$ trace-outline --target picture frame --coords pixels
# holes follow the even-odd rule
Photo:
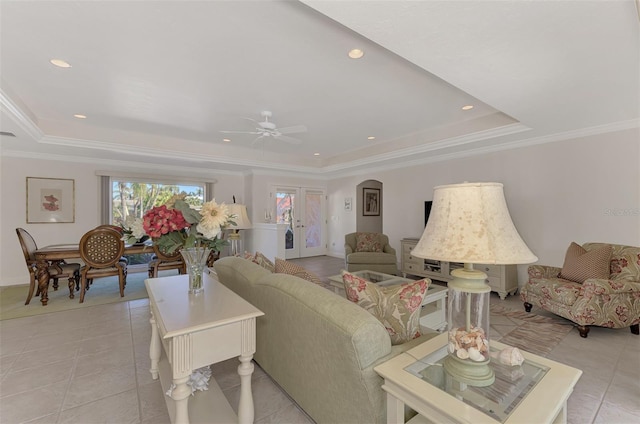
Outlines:
[[[380,216],[380,189],[374,188],[363,188],[363,216]]]
[[[27,223],[75,223],[75,180],[69,179],[26,177],[26,184],[27,188],[26,207]]]
[[[351,211],[352,209],[352,199],[351,197],[348,197],[344,198],[344,210],[347,211]]]

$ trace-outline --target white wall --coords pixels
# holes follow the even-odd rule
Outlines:
[[[383,183],[383,229],[399,252],[401,237],[420,237],[422,232],[424,200],[432,200],[433,186],[468,181],[496,181],[505,184],[505,195],[514,222],[524,240],[543,264],[561,266],[565,251],[570,242],[602,241],[634,245],[640,244],[640,136],[637,129],[527,147],[466,158],[385,171],[373,171],[368,174],[326,181],[320,178],[303,178],[258,174],[250,176],[219,174],[212,170],[210,175],[217,180],[214,195],[217,201],[230,203],[234,194],[238,202],[247,204],[252,222],[264,222],[264,210],[268,205],[270,188],[273,184],[325,188],[329,196],[328,207],[329,254],[339,257],[344,255],[344,234],[356,231],[356,186],[364,180],[374,179]],[[40,246],[59,243],[77,242],[85,232],[99,224],[98,178],[94,172],[105,169],[104,163],[100,165],[24,159],[4,156],[0,158],[0,285],[28,284],[28,275],[14,228],[23,227],[32,234]],[[76,184],[76,222],[72,224],[26,224],[26,176],[74,179]],[[526,266],[519,266],[520,285],[526,280]],[[352,211],[344,210],[344,198],[352,198]]]
[[[99,203],[99,179],[95,171],[106,169],[104,164],[89,164],[29,159],[2,156],[0,160],[0,220],[0,286],[20,284],[28,284],[29,276],[15,230],[19,227],[25,228],[34,238],[39,246],[66,243],[77,243],[85,232],[100,224]],[[75,179],[75,223],[26,224],[26,177]],[[211,179],[217,180],[214,189],[214,196],[218,202],[231,203],[233,194],[240,198],[244,192],[244,177],[239,174],[218,174],[211,170]],[[139,170],[132,168],[131,172],[141,174]],[[204,175],[200,174],[197,178],[202,179]],[[127,172],[121,168],[119,172]]]
[[[424,200],[432,200],[433,186],[465,182],[493,181],[503,183],[507,202],[512,218],[520,234],[530,248],[539,258],[539,264],[562,266],[566,249],[571,241],[581,242],[596,241],[634,245],[640,245],[640,139],[638,129],[508,150],[461,159],[432,163],[409,168],[367,173],[367,175],[336,179],[329,182],[329,209],[331,215],[329,241],[332,256],[344,256],[344,234],[355,231],[354,212],[343,211],[344,197],[355,197],[355,186],[365,179],[376,179],[384,184],[384,214],[383,229],[398,252],[400,262],[400,240],[405,237],[420,237],[424,224]],[[526,281],[526,264],[519,267],[520,286]]]

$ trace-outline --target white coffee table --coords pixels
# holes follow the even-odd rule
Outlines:
[[[212,275],[204,274],[204,292],[197,295],[189,295],[188,290],[188,275],[146,279],[145,283],[150,301],[152,334],[150,346],[151,372],[153,380],[159,377],[164,393],[174,384],[171,396],[164,396],[172,423],[188,424],[190,422],[253,423],[254,411],[251,389],[251,377],[254,367],[251,361],[256,348],[255,343],[256,317],[264,314],[219,282]],[[239,356],[238,374],[240,375],[241,387],[237,417],[214,379],[210,379],[208,391],[197,391],[193,397],[187,382],[193,370],[237,356]]]
[[[428,289],[427,294],[423,300],[420,318],[420,326],[439,331],[445,330],[447,325],[445,312],[446,308],[445,304],[447,295],[447,288],[434,284],[432,281]],[[415,280],[369,270],[351,272],[366,280],[382,286],[394,285],[411,282]],[[343,282],[342,275],[329,276],[329,284],[333,287],[334,292],[344,297],[346,295]]]
[[[461,423],[567,423],[567,401],[583,371],[522,351],[525,361],[522,366],[513,367],[491,364],[496,374],[496,382],[490,386],[477,388],[458,383],[445,373],[441,363],[447,352],[446,346],[448,334],[443,333],[374,368],[384,379],[383,389],[387,392],[387,423],[392,424],[404,423],[405,404],[420,414],[410,420],[411,424],[432,422]],[[491,340],[491,349],[501,350],[507,346]]]

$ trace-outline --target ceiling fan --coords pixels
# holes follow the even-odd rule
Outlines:
[[[301,125],[279,128],[278,129],[275,123],[269,120],[272,116],[272,111],[262,111],[261,115],[264,119],[263,121],[259,121],[249,118],[243,118],[252,121],[256,126],[254,131],[233,131],[223,130],[219,132],[223,133],[248,134],[259,135],[252,143],[252,145],[262,139],[272,137],[275,139],[284,141],[293,144],[302,144],[301,140],[291,137],[285,134],[290,134],[307,132],[306,126]]]

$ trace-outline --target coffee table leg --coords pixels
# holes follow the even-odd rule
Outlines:
[[[241,385],[240,396],[238,410],[238,422],[241,424],[251,424],[254,420],[254,407],[251,386],[251,377],[254,370],[254,366],[252,360],[253,355],[243,355],[239,357],[241,363],[238,367],[238,374],[240,375]]]
[[[154,380],[158,379],[158,365],[161,353],[160,349],[161,349],[159,336],[155,318],[152,311],[151,313],[151,317],[149,321],[151,325],[151,335],[150,348],[149,353],[151,361],[151,365],[150,372]]]
[[[387,424],[404,424],[404,403],[391,394],[387,393],[386,395],[387,399]]]

